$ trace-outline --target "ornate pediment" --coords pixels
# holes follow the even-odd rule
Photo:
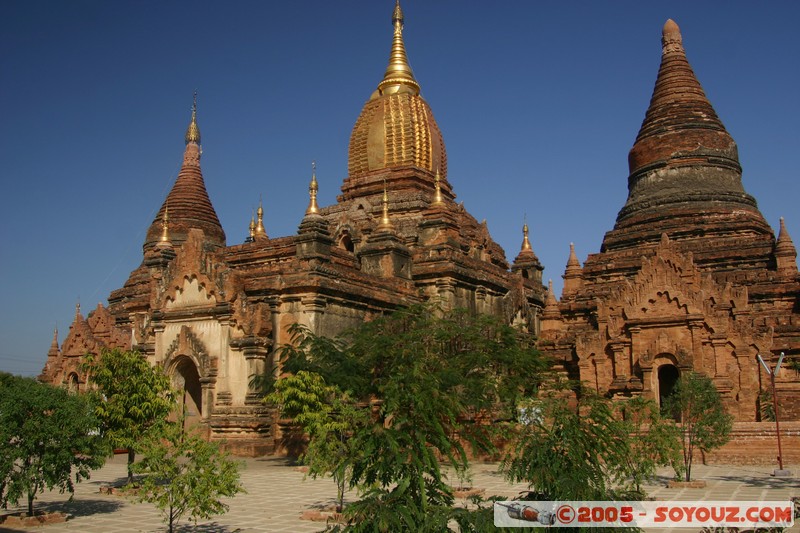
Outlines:
[[[63,356],[82,356],[88,353],[94,353],[97,346],[97,342],[93,335],[90,327],[87,321],[81,315],[76,315],[75,319],[70,327],[69,332],[61,347],[61,352]]]
[[[212,307],[216,304],[216,300],[213,295],[212,291],[207,290],[206,283],[201,282],[196,276],[186,276],[181,280],[182,284],[175,284],[170,292],[166,297],[164,307],[168,310],[187,307]]]
[[[202,230],[191,229],[187,239],[180,248],[151,297],[152,307],[156,309],[172,309],[188,307],[211,307],[226,300],[226,295],[231,294],[231,289],[235,290],[232,280],[231,272],[217,252],[204,246],[204,238]]]
[[[614,317],[622,318],[627,323],[647,324],[667,321],[695,320],[699,318],[723,320],[727,324],[718,326],[726,330],[733,309],[743,310],[748,307],[746,288],[733,287],[729,284],[720,285],[708,274],[701,271],[696,267],[691,253],[681,253],[669,239],[664,237],[652,257],[642,257],[642,267],[635,277],[614,291],[597,300],[599,320],[616,326],[609,329],[609,336],[621,333],[621,325]]]

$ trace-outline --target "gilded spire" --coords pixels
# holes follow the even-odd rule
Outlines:
[[[444,203],[442,194],[441,189],[441,181],[439,169],[437,169],[434,182],[435,188],[435,192],[434,199],[432,203],[434,205],[443,205]]]
[[[310,202],[308,207],[306,211],[306,215],[315,215],[319,213],[317,202],[318,185],[316,177],[316,162],[312,160],[312,178],[309,186],[309,190]]]
[[[382,201],[382,216],[379,228],[389,230],[393,228],[392,223],[389,217],[388,196],[387,186],[384,178],[384,187]]]
[[[257,218],[255,233],[256,238],[268,238],[263,223],[263,218],[264,210],[263,210],[261,198],[259,200],[259,206],[256,212]]]
[[[249,225],[249,229],[248,238],[244,241],[247,243],[251,243],[255,241],[255,236],[256,226],[255,217],[252,213]]]
[[[400,6],[399,0],[396,0],[396,4],[393,12],[392,21],[394,28],[394,34],[392,47],[390,55],[389,64],[382,80],[377,87],[381,94],[389,94],[401,92],[409,92],[413,94],[418,95],[420,91],[419,85],[415,79],[411,68],[408,61],[402,36],[404,18],[402,10]]]
[[[523,240],[521,248],[521,252],[532,251],[532,247],[529,238],[529,228],[526,221],[523,226]]]
[[[172,245],[169,239],[169,234],[168,229],[169,223],[168,208],[168,204],[164,210],[162,221],[162,233],[158,243],[156,247],[163,248],[171,247]]]
[[[201,140],[200,130],[197,124],[197,92],[195,89],[193,101],[191,121],[186,131],[185,140],[186,144],[193,143],[200,144]]]

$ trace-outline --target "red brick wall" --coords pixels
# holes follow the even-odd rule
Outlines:
[[[705,462],[709,464],[738,464],[761,465],[777,465],[777,449],[776,428],[774,422],[736,422],[734,426],[730,441],[723,447],[706,454]],[[800,421],[789,421],[780,423],[782,452],[784,468],[800,466]]]

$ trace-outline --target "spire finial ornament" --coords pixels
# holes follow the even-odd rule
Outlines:
[[[383,79],[378,86],[378,90],[383,94],[389,94],[401,92],[409,92],[413,94],[418,95],[420,91],[419,85],[415,79],[411,68],[408,61],[402,36],[404,17],[400,5],[399,0],[396,0],[396,4],[393,12],[392,21],[394,28],[394,34],[389,63]]]
[[[251,212],[251,217],[250,222],[248,228],[249,229],[248,236],[245,240],[245,243],[251,243],[255,241],[255,235],[256,227],[255,216],[253,212]]]
[[[57,325],[54,329],[53,337],[50,348],[48,352],[48,356],[55,357],[59,355],[58,336],[58,330]]]
[[[201,141],[201,137],[199,128],[197,124],[197,89],[194,93],[192,109],[192,115],[190,124],[187,129],[185,137],[185,142],[187,145],[192,142],[199,145]]]
[[[263,217],[264,211],[262,205],[262,200],[260,195],[259,200],[259,206],[256,212],[257,218],[256,226],[255,231],[255,236],[258,238],[266,238],[267,236],[263,222]]]
[[[168,205],[166,205],[164,211],[162,219],[162,233],[158,243],[156,247],[163,248],[171,247],[172,245],[169,239],[168,227],[169,221],[168,209]]]
[[[575,250],[574,243],[570,242],[570,250],[567,265],[567,270],[576,268],[580,270],[581,266],[577,256]]]
[[[388,195],[386,181],[384,178],[384,184],[382,202],[382,216],[381,221],[379,227],[381,229],[392,229],[392,224],[389,218]]]
[[[80,300],[78,297],[75,308],[75,319],[77,320],[82,317],[81,316],[81,307]]]
[[[437,168],[434,181],[435,187],[435,194],[434,198],[433,205],[443,205],[444,201],[443,200],[440,181],[441,181],[439,168]]]
[[[526,215],[525,220],[523,227],[523,242],[521,248],[521,252],[532,251],[532,247],[529,238],[529,229],[527,224]]]
[[[312,160],[312,178],[309,187],[309,191],[310,201],[309,206],[306,211],[306,215],[313,215],[318,214],[319,210],[317,203],[318,183],[316,177],[316,162]]]
[[[682,38],[679,26],[672,19],[668,19],[665,24],[662,31],[662,54],[664,55],[675,52],[685,52],[682,43]]]

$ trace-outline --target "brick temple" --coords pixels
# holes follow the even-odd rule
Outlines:
[[[183,164],[175,183],[150,226],[143,247],[143,259],[124,285],[84,318],[79,307],[62,346],[55,335],[41,379],[81,388],[86,381],[78,366],[81,355],[108,347],[135,349],[164,368],[184,390],[190,413],[207,428],[211,439],[225,439],[238,454],[274,453],[280,429],[275,413],[265,407],[250,383],[252,376],[277,369],[277,348],[289,341],[288,327],[299,322],[318,334],[333,336],[368,319],[416,302],[435,300],[445,305],[496,315],[538,337],[541,350],[555,358],[565,373],[604,394],[620,399],[642,395],[659,400],[669,393],[680,373],[695,369],[710,376],[739,423],[758,423],[762,393],[770,382],[757,363],[758,353],[773,363],[781,351],[794,361],[800,353],[800,295],[795,248],[782,223],[777,239],[750,195],[743,188],[736,144],[718,118],[688,63],[677,24],[669,20],[664,28],[662,60],[650,106],[629,157],[628,198],[599,250],[581,263],[571,248],[560,301],[542,284],[542,267],[523,228],[522,247],[512,263],[482,224],[454,200],[458,179],[448,177],[445,142],[407,59],[402,33],[404,18],[398,2],[395,8],[389,66],[357,119],[350,138],[348,172],[335,205],[318,206],[316,175],[310,177],[308,203],[298,198],[298,230],[293,236],[269,237],[260,206],[245,243],[229,244],[207,192],[201,168],[201,139],[196,102],[186,134]],[[800,419],[800,380],[797,370],[785,370],[777,381],[784,420]]]

